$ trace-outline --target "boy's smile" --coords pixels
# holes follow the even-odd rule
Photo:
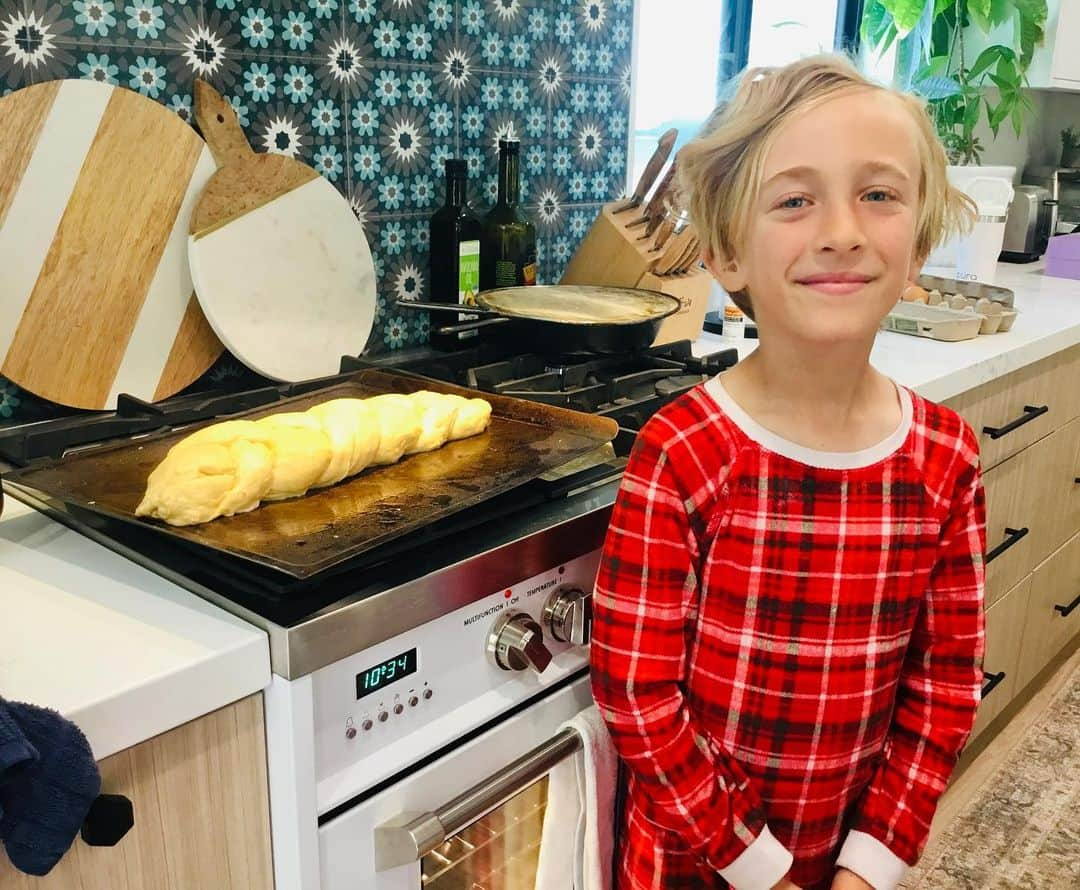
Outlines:
[[[888,93],[855,88],[812,107],[781,125],[764,157],[760,189],[734,263],[714,271],[726,290],[748,290],[761,331],[822,343],[872,339],[881,319],[899,298],[906,280],[917,273],[922,259],[914,256],[921,178],[917,125],[903,105]]]

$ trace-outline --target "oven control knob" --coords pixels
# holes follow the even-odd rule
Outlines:
[[[543,632],[541,626],[528,613],[516,612],[505,614],[497,620],[489,634],[487,647],[488,655],[501,670],[521,672],[530,668],[538,673],[544,672],[553,657],[543,641]]]
[[[561,642],[579,646],[587,645],[591,638],[592,608],[592,595],[578,588],[566,587],[555,591],[546,602],[542,615],[544,625],[555,640]]]

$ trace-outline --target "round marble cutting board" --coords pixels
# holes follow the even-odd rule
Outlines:
[[[374,321],[376,302],[374,263],[362,228],[343,195],[314,169],[289,157],[252,152],[230,104],[204,81],[195,82],[195,116],[219,167],[192,214],[189,244],[190,269],[200,303],[215,332],[234,355],[261,375],[284,382],[311,379],[338,373],[342,355],[358,355],[366,345]]]
[[[67,406],[88,409],[112,408],[121,392],[151,401],[171,396],[199,378],[224,351],[194,295],[187,259],[187,235],[192,208],[216,166],[202,138],[173,112],[134,91],[86,80],[60,80],[26,87],[0,100],[0,343],[0,373],[33,394]]]

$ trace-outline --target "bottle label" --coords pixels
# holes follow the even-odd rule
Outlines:
[[[479,289],[480,273],[480,240],[460,241],[459,246],[458,304],[465,306],[476,306],[475,296]],[[458,339],[462,340],[478,336],[479,330],[459,332]],[[471,314],[458,314],[459,321],[469,321],[474,320],[479,316]]]
[[[518,266],[516,262],[512,260],[496,259],[494,266],[494,283],[495,287],[513,287],[518,285],[517,270]]]

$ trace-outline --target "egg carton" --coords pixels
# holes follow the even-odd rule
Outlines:
[[[965,304],[964,308],[951,308],[940,303],[933,305],[927,303],[900,301],[881,322],[881,329],[910,335],[951,342],[975,338],[981,334],[1002,332],[1011,328],[1017,314],[1015,309],[993,304],[985,313]]]
[[[1014,307],[1015,292],[1007,288],[970,281],[966,281],[924,274],[916,278],[916,283],[929,292],[936,291],[940,294],[952,296],[959,295],[971,300],[986,299],[1010,308]]]

